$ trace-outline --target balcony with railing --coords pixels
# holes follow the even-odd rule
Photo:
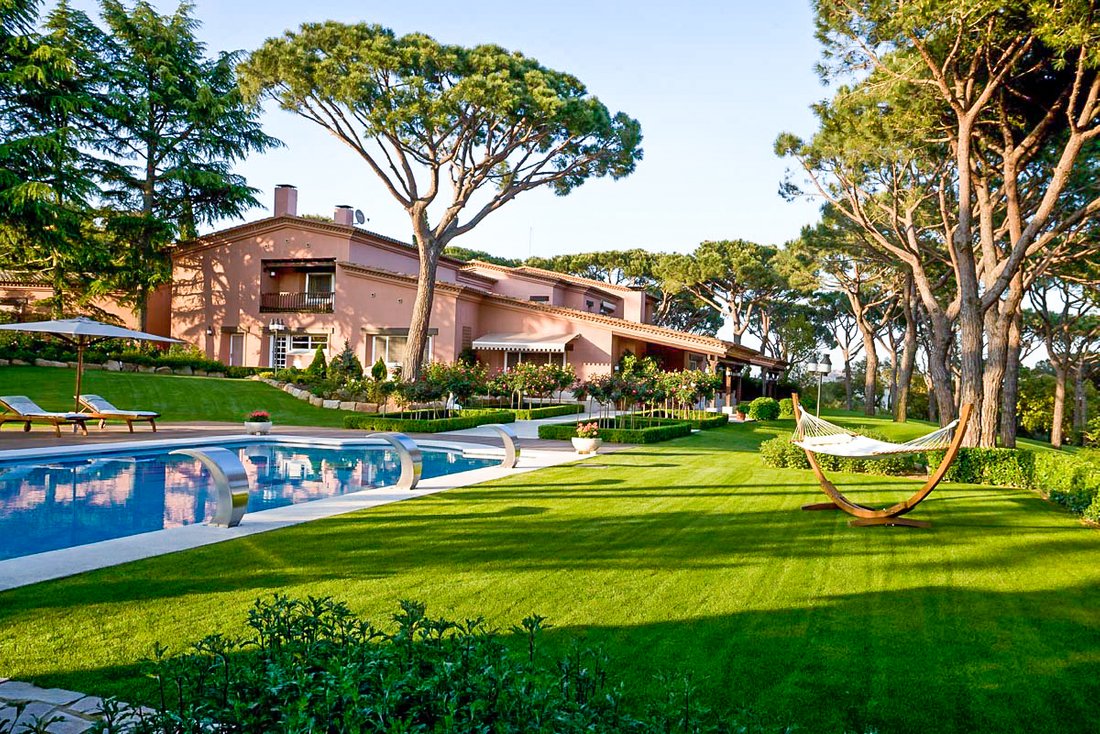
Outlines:
[[[260,313],[333,313],[334,292],[273,292],[275,293],[261,293]]]

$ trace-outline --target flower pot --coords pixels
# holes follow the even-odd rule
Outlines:
[[[272,421],[266,421],[262,422],[256,421],[245,421],[244,426],[247,433],[254,435],[266,435],[272,430]]]
[[[577,454],[593,454],[597,453],[598,449],[602,444],[602,439],[598,438],[586,438],[574,437],[570,439]]]

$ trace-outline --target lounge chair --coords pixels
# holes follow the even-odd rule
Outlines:
[[[135,421],[142,421],[147,422],[151,425],[153,432],[157,431],[155,420],[160,417],[159,413],[148,411],[122,410],[117,408],[108,401],[100,396],[91,394],[80,394],[79,399],[80,403],[85,411],[81,414],[92,420],[99,420],[102,429],[107,420],[121,420],[126,422],[130,433],[134,432],[133,425]]]
[[[43,423],[53,425],[57,437],[61,436],[60,426],[65,425],[72,425],[80,428],[83,434],[87,435],[86,421],[91,417],[81,413],[67,413],[48,411],[44,410],[27,396],[0,396],[0,403],[6,412],[0,416],[0,426],[7,422],[20,422],[24,424],[24,431],[30,431],[31,423]]]

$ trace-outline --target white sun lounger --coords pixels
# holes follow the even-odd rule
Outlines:
[[[80,428],[84,435],[87,435],[86,421],[90,419],[88,415],[80,413],[68,413],[48,411],[43,409],[27,396],[15,396],[0,396],[0,404],[5,408],[5,412],[0,417],[0,426],[7,422],[20,422],[24,424],[24,431],[30,431],[31,423],[43,423],[53,425],[57,437],[61,436],[60,425],[72,425]]]
[[[133,422],[138,421],[149,422],[154,433],[157,430],[155,420],[160,417],[159,413],[148,411],[124,410],[119,409],[102,397],[94,394],[80,394],[79,399],[80,403],[87,412],[81,414],[92,420],[99,420],[101,429],[105,424],[107,420],[121,420],[126,422],[130,432],[134,433]]]

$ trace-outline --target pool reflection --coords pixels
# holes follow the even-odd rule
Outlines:
[[[205,521],[215,510],[215,499],[208,473],[196,459],[159,453],[112,455],[80,460],[0,465],[0,560]],[[237,451],[250,479],[249,513],[334,496],[394,483],[400,474],[400,460],[393,450],[382,447],[332,448],[264,443],[227,447]],[[454,452],[424,450],[423,455],[423,478],[437,476],[495,464],[494,460],[468,458]]]

